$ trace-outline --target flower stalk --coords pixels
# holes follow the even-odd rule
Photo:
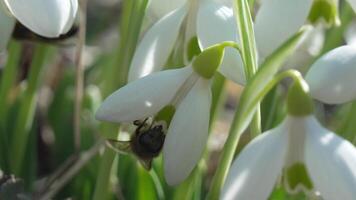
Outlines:
[[[81,124],[80,117],[83,97],[84,81],[84,67],[82,59],[82,54],[85,46],[86,34],[86,18],[87,4],[87,0],[83,0],[79,1],[79,12],[80,16],[79,29],[78,41],[77,45],[77,49],[75,61],[76,65],[76,90],[75,95],[74,118],[74,144],[75,150],[79,152],[80,151],[81,139],[81,131],[80,133]]]

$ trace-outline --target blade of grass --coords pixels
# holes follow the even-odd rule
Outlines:
[[[15,41],[11,41],[9,45],[9,51],[8,49],[9,55],[6,65],[4,69],[1,81],[0,92],[0,158],[1,156],[0,163],[0,167],[5,173],[9,172],[8,144],[9,142],[6,129],[6,125],[7,115],[9,104],[8,99],[11,89],[14,85],[17,77],[17,69],[20,59],[22,49],[21,44]]]
[[[36,48],[34,56],[31,65],[29,76],[27,82],[27,86],[22,97],[18,115],[15,124],[15,129],[13,135],[13,140],[11,146],[11,150],[9,153],[11,156],[10,161],[10,165],[12,170],[15,175],[20,176],[22,166],[28,138],[28,135],[32,125],[32,121],[34,117],[36,105],[37,96],[37,92],[40,84],[42,80],[42,76],[44,71],[46,56],[48,49],[46,45],[42,44],[38,44]]]

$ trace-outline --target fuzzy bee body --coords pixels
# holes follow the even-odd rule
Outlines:
[[[140,133],[136,133],[130,141],[133,152],[139,157],[143,159],[148,159],[152,158],[157,157],[162,149],[165,137],[165,134],[164,134],[162,125],[157,125],[145,131]]]
[[[135,121],[134,124],[138,126],[135,132],[129,141],[108,140],[108,145],[115,150],[120,153],[124,153],[125,154],[129,153],[134,154],[146,170],[151,170],[152,160],[159,155],[163,147],[165,136],[166,129],[164,123],[151,123],[150,126],[147,122],[147,118],[142,122]]]

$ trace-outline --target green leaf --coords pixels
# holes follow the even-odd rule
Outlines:
[[[246,0],[235,0],[234,3],[234,10],[235,10],[237,14],[236,16],[239,29],[239,33],[241,44],[242,53],[242,57],[244,62],[245,69],[245,73],[247,77],[247,80],[251,77],[253,76],[257,69],[258,63],[258,58],[254,32],[253,25],[252,16],[251,18],[250,9],[248,3]]]
[[[145,199],[159,199],[157,198],[156,189],[154,183],[149,173],[145,169],[140,166],[139,168],[138,166],[138,179],[137,188],[138,200]]]
[[[238,117],[238,123],[240,128],[239,132],[243,133],[242,132],[247,126],[250,122],[257,105],[263,98],[267,94],[266,87],[272,80],[275,75],[279,70],[288,57],[293,53],[297,45],[302,38],[305,32],[305,29],[303,29],[297,33],[276,50],[275,52],[268,57],[266,59],[259,69],[255,76],[251,79],[249,83],[245,88],[242,94],[240,102]]]

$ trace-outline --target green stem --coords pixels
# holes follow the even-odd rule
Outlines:
[[[17,114],[15,129],[13,135],[13,139],[11,149],[11,153],[12,157],[10,161],[11,167],[15,175],[20,175],[21,171],[29,134],[34,116],[34,113],[36,106],[37,90],[41,82],[44,69],[44,65],[47,51],[48,50],[46,46],[40,43],[36,48],[36,50],[33,58],[29,75],[27,82],[27,87],[23,94],[19,111],[18,116]]]
[[[244,62],[245,72],[247,83],[254,75],[257,71],[258,65],[258,58],[254,32],[251,13],[247,0],[234,0],[234,9],[238,14],[236,15],[237,19],[237,23],[238,27],[242,50],[242,57]],[[261,115],[260,106],[259,104],[250,126],[251,135],[256,136],[261,133]]]
[[[207,197],[207,199],[212,200],[219,199],[220,191],[222,187],[233,159],[238,142],[241,135],[245,129],[243,122],[247,116],[239,114],[242,112],[236,112],[231,126],[230,128],[229,135],[226,141],[219,164],[219,166],[216,172],[212,181],[212,185]],[[298,81],[304,81],[300,73],[294,70],[289,70],[276,75],[271,81],[269,81],[260,93],[253,99],[251,99],[251,106],[247,108],[247,111],[243,113],[249,113],[254,112],[255,106],[258,102],[260,102],[267,93],[272,90],[275,85],[285,78],[290,76],[293,80]]]
[[[132,57],[137,44],[142,23],[148,1],[146,0],[137,0],[135,1],[127,0],[123,2],[123,10],[122,19],[120,22],[120,26],[121,40],[117,54],[117,58],[114,64],[110,70],[110,76],[106,79],[103,90],[105,96],[109,95],[110,93],[124,85],[127,81],[128,72]],[[109,180],[111,172],[112,165],[116,155],[111,149],[106,148],[99,167],[99,172],[95,189],[94,194],[93,200],[103,200],[107,199],[109,184]],[[108,124],[103,125],[103,131],[110,129],[111,135],[117,137],[118,133],[117,130]]]
[[[9,163],[8,156],[8,141],[9,143],[6,127],[7,114],[9,105],[8,99],[11,89],[14,85],[17,75],[17,69],[18,65],[21,55],[22,48],[20,43],[13,41],[11,41],[9,45],[9,54],[5,68],[2,76],[0,90],[0,152],[0,168],[6,172],[8,172]]]
[[[226,81],[224,76],[218,73],[216,73],[214,78],[212,86],[212,100],[209,124],[209,133],[211,132],[212,128],[214,125],[214,123],[216,120],[221,103],[224,95],[224,88]]]

